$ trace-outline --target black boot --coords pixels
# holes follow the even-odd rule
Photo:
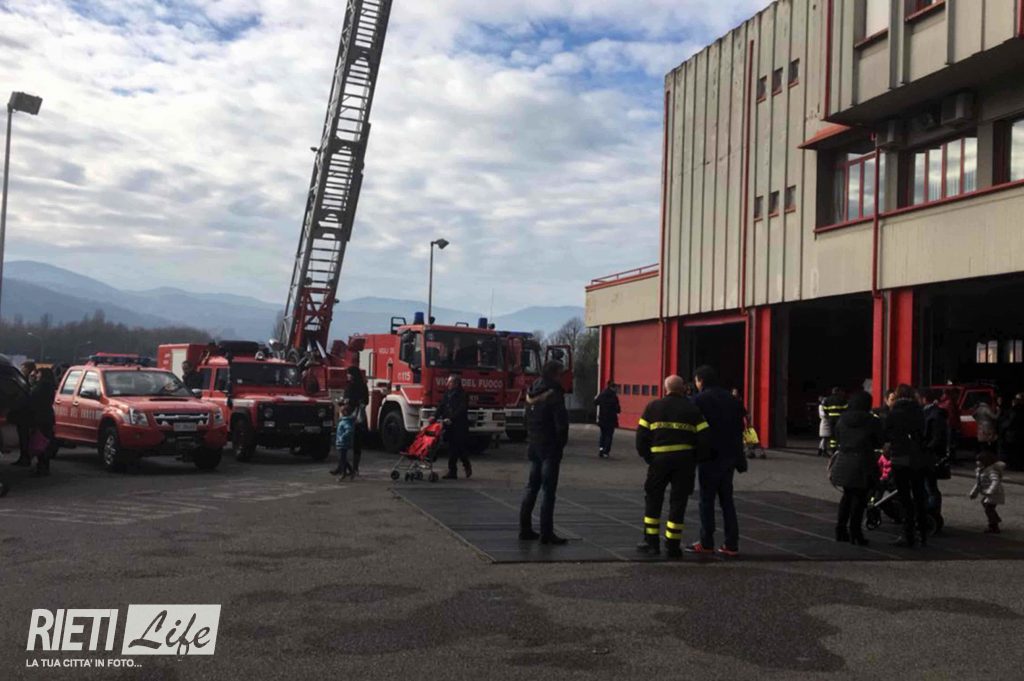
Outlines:
[[[471,463],[467,460],[464,464],[465,477],[467,480],[471,478],[472,474],[472,467]]]
[[[645,535],[644,541],[637,546],[637,552],[643,555],[652,556],[660,555],[660,537],[657,535]]]
[[[896,540],[892,542],[892,546],[900,547],[913,548],[915,545],[915,540],[913,535],[901,534]]]
[[[680,544],[681,540],[679,539],[666,539],[665,544],[667,559],[679,559],[683,557],[683,552]]]
[[[447,474],[442,479],[451,480],[457,480],[457,471],[454,469],[450,469]]]
[[[540,538],[540,544],[549,545],[559,546],[567,544],[568,540],[552,533],[547,535],[542,535]]]
[[[851,536],[849,532],[845,526],[837,526],[835,530],[835,538],[837,542],[848,542],[851,540]]]
[[[531,541],[539,539],[540,535],[531,528],[527,527],[528,528],[521,528],[519,532],[519,540],[524,541]]]
[[[14,466],[19,466],[26,467],[31,465],[30,458],[22,455],[19,459],[10,464]]]

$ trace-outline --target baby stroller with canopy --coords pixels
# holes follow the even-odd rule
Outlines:
[[[865,517],[865,524],[868,530],[874,530],[881,526],[883,515],[891,519],[894,524],[901,524],[904,519],[904,510],[900,502],[890,460],[881,454],[878,461],[880,475],[869,492],[868,501]],[[927,522],[927,528],[928,534],[932,534],[941,529],[944,524],[941,513],[934,508],[929,507]]]
[[[391,479],[397,481],[404,475],[405,481],[422,480],[426,477],[431,482],[436,482],[440,479],[438,475],[433,469],[433,463],[436,458],[441,445],[444,428],[441,423],[435,422],[427,425],[420,431],[407,449],[401,453],[390,474]]]

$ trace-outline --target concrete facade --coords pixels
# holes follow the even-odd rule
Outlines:
[[[615,282],[597,280],[587,291],[587,324],[599,326],[659,320],[663,371],[686,368],[681,356],[688,326],[743,321],[746,350],[743,385],[748,403],[763,431],[779,430],[769,376],[785,368],[784,353],[772,348],[773,329],[788,322],[788,308],[810,305],[827,306],[832,298],[871,296],[864,308],[871,329],[871,377],[876,398],[889,382],[923,380],[913,352],[921,286],[1024,272],[1024,240],[1019,223],[1024,207],[1024,89],[1018,75],[1024,64],[1024,1],[1012,0],[779,0],[687,60],[666,77],[662,245],[658,278]]]

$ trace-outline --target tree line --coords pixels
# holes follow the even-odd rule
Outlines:
[[[579,397],[579,403],[589,410],[591,406],[593,397],[597,394],[599,388],[598,383],[599,334],[597,328],[588,328],[579,316],[566,321],[559,329],[549,335],[545,335],[543,331],[534,331],[533,335],[540,341],[542,346],[567,345],[573,348],[574,358],[574,393]]]
[[[83,359],[96,352],[126,353],[154,357],[159,345],[165,343],[209,343],[212,339],[209,334],[198,329],[182,326],[155,328],[130,327],[126,325],[107,321],[102,310],[97,310],[94,314],[75,322],[54,324],[49,315],[44,315],[36,322],[28,322],[16,317],[13,321],[0,319],[0,353],[8,355],[24,355],[37,361],[66,364]]]

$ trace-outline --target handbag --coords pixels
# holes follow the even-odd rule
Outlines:
[[[743,432],[743,441],[744,445],[756,447],[760,445],[759,437],[754,427],[748,427]]]
[[[27,444],[27,448],[30,455],[41,456],[45,454],[49,447],[50,441],[44,434],[37,430],[33,432],[30,436]]]

